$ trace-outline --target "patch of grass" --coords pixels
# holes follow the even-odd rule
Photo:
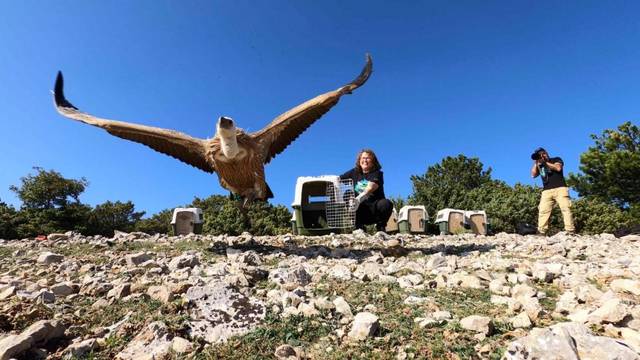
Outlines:
[[[450,311],[455,318],[460,318],[475,314],[489,316],[496,318],[504,313],[504,307],[489,303],[491,295],[488,290],[468,289],[452,289],[405,291],[396,284],[362,283],[355,282],[341,283],[325,280],[325,284],[316,288],[316,295],[333,297],[342,295],[352,307],[354,314],[363,310],[364,306],[371,305],[376,307],[375,314],[379,316],[381,329],[378,336],[355,344],[341,344],[324,340],[313,355],[317,358],[330,359],[361,358],[395,358],[398,348],[403,347],[405,352],[413,354],[415,358],[443,359],[459,358],[464,359],[477,358],[475,347],[479,341],[473,337],[474,333],[463,330],[457,320],[453,320],[447,323],[420,329],[413,320],[437,309],[432,304],[426,303],[422,305],[404,305],[403,301],[412,292],[418,296],[434,298],[438,309]],[[484,341],[495,343],[496,348],[501,344],[501,333],[511,330],[510,324],[497,322],[497,333]],[[324,351],[330,345],[334,350],[328,353]]]
[[[276,348],[284,343],[293,346],[300,346],[307,348],[312,343],[329,334],[331,330],[331,326],[317,318],[309,318],[301,316],[294,316],[283,319],[269,312],[262,326],[243,336],[230,339],[227,343],[216,345],[196,355],[195,359],[259,359],[272,358]]]
[[[119,243],[110,249],[117,253],[123,253],[130,254],[145,251],[165,254],[172,257],[180,255],[187,251],[195,251],[201,253],[202,257],[204,261],[211,261],[217,258],[225,257],[210,251],[210,243],[205,241],[180,240],[170,243],[159,243],[151,241],[139,241]]]
[[[472,315],[476,315],[493,316],[502,314],[504,311],[504,307],[495,305],[490,302],[491,292],[486,289],[439,289],[437,290],[424,290],[421,296],[434,296],[438,304],[443,309],[450,311],[454,317],[463,318]]]
[[[93,264],[98,266],[106,264],[112,261],[108,256],[103,253],[109,248],[90,244],[73,244],[71,245],[58,246],[50,251],[63,255],[68,258],[71,257],[80,262]]]
[[[410,269],[406,268],[402,268],[393,274],[393,276],[398,277],[400,277],[408,275],[415,274],[416,272]]]
[[[607,289],[605,288],[604,284],[597,279],[593,278],[589,278],[587,279],[588,283],[589,283],[597,288],[597,289],[601,291],[606,292]]]
[[[489,359],[492,360],[501,360],[506,350],[506,347],[498,347],[500,348],[493,349],[491,353],[489,355]]]
[[[10,322],[13,330],[22,331],[37,321],[42,320],[54,319],[55,311],[40,303],[15,302],[10,312],[18,314]]]
[[[538,287],[539,288],[546,293],[546,298],[538,300],[540,303],[544,310],[548,312],[554,312],[556,305],[558,299],[561,294],[561,289],[554,285],[550,284],[539,284]]]
[[[10,246],[0,246],[0,260],[5,260],[3,259],[11,257],[13,253],[17,250],[17,248]]]
[[[4,271],[8,270],[10,266],[14,265],[15,258],[13,258],[13,254],[17,249],[17,247],[9,246],[0,246],[0,271]]]
[[[95,328],[110,326],[120,321],[130,314],[128,319],[118,330],[107,337],[105,347],[94,354],[96,359],[113,359],[118,352],[122,351],[126,344],[148,324],[155,321],[161,321],[166,324],[170,334],[182,336],[186,336],[187,323],[189,318],[178,303],[165,304],[159,301],[143,297],[127,301],[118,301],[108,306],[108,312],[103,309],[94,309],[90,306],[97,299],[91,298],[86,298],[76,301],[75,307],[84,310],[74,322],[80,323],[85,334],[79,333],[73,335],[80,336],[91,333]]]
[[[587,260],[587,258],[586,254],[580,253],[582,254],[578,254],[575,258],[575,260],[578,260],[583,261]]]

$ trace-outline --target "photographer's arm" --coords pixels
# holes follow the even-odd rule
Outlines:
[[[552,170],[558,172],[562,171],[563,165],[563,163],[561,162],[554,163],[548,162],[545,164]]]
[[[531,175],[533,179],[539,175],[538,162],[539,161],[534,161],[533,165],[531,169]]]

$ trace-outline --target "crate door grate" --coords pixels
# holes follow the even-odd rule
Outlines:
[[[464,214],[460,212],[455,212],[451,211],[449,215],[449,232],[455,234],[456,234],[461,231],[464,231]]]
[[[355,210],[352,205],[355,198],[353,187],[353,183],[351,179],[347,179],[334,182],[327,182],[327,189],[326,216],[327,226],[333,228],[351,228],[355,226]]]
[[[470,216],[470,222],[471,230],[476,234],[485,235],[486,233],[485,220],[485,216],[481,214],[475,214]]]

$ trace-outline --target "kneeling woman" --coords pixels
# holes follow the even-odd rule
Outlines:
[[[354,188],[356,195],[356,228],[361,229],[368,224],[375,224],[378,231],[384,231],[388,220],[391,215],[393,207],[391,202],[385,198],[384,189],[384,184],[382,168],[374,152],[369,149],[364,149],[359,152],[356,158],[356,162],[355,167],[340,176],[341,179],[351,179],[354,184]]]

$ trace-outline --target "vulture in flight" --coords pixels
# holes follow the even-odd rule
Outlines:
[[[118,137],[143,144],[157,151],[173,157],[208,173],[217,172],[221,186],[244,200],[240,208],[244,210],[253,200],[265,200],[274,196],[265,181],[264,165],[280,153],[311,125],[336,105],[343,94],[349,94],[366,82],[372,71],[372,59],[367,53],[365,66],[359,76],[351,82],[335,90],[322,94],[299,105],[278,116],[263,129],[252,133],[248,133],[237,127],[232,118],[223,116],[217,120],[215,137],[208,139],[196,138],[177,131],[125,122],[100,118],[81,111],[69,102],[64,96],[62,72],[58,73],[53,94],[56,108],[61,115],[91,125],[99,127]]]

